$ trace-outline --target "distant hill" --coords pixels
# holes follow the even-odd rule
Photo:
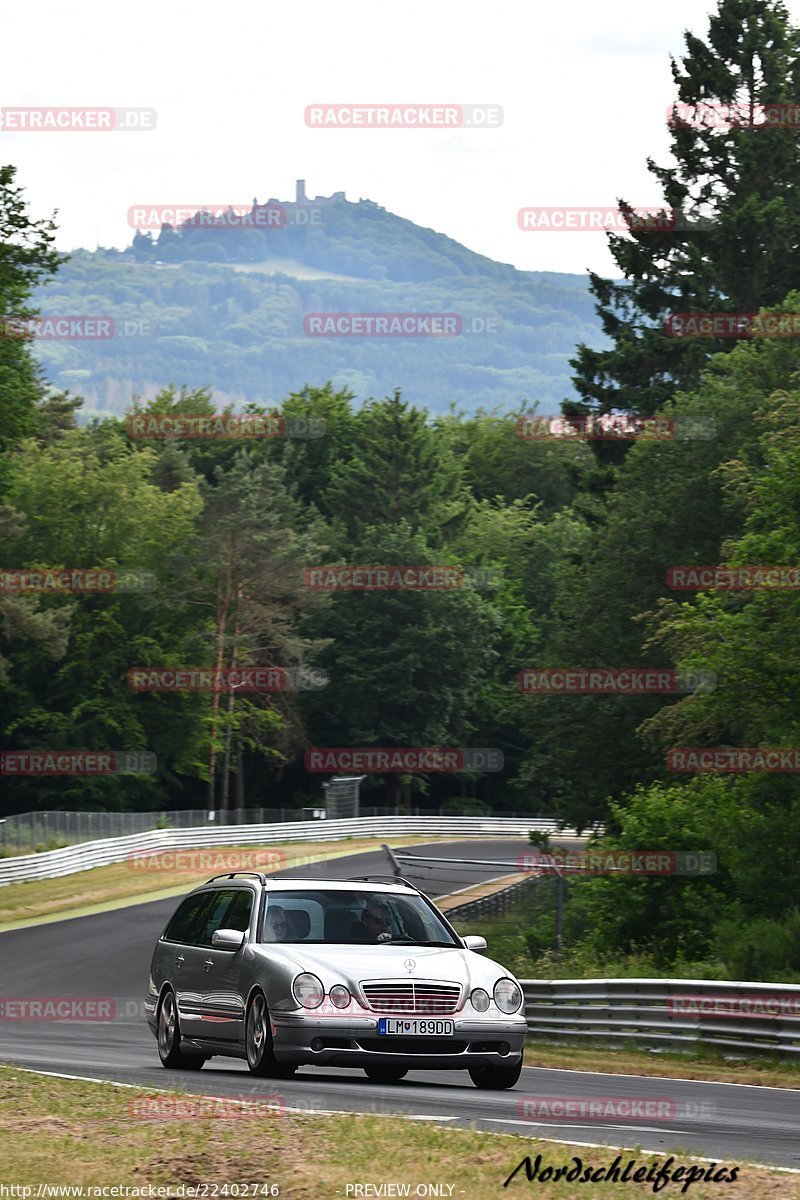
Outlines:
[[[308,201],[300,191],[300,203],[271,200],[241,213],[197,218],[192,222],[136,233],[128,250],[77,251],[36,297],[43,314],[114,317],[117,336],[100,340],[36,341],[37,352],[52,384],[85,396],[87,411],[122,412],[134,394],[147,398],[166,384],[212,387],[218,401],[273,403],[307,383],[348,385],[360,400],[401,388],[408,400],[437,412],[454,402],[465,411],[500,405],[511,410],[523,399],[537,400],[550,412],[572,393],[568,360],[581,340],[599,349],[603,341],[585,276],[523,271],[475,253],[445,235],[418,226],[367,200],[348,202],[342,194]],[[454,313],[459,331],[455,336],[377,337],[310,336],[303,318],[316,313]],[[277,229],[261,220],[282,213]]]

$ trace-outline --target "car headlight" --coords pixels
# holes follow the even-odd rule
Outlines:
[[[320,980],[314,975],[310,973],[302,973],[295,978],[292,987],[293,995],[299,1004],[306,1009],[315,1009],[321,1004],[324,998],[324,989]]]
[[[339,1009],[343,1009],[347,1007],[351,1000],[351,995],[348,989],[343,985],[335,985],[330,989],[329,996],[332,1004]]]
[[[493,992],[495,1003],[502,1012],[510,1014],[518,1010],[523,1002],[523,994],[518,984],[512,979],[505,977],[496,982]]]
[[[477,988],[472,991],[470,998],[472,1006],[478,1011],[484,1012],[488,1009],[490,1002],[489,994],[483,988]]]

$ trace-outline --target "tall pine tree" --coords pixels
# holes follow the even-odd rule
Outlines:
[[[781,303],[798,282],[800,267],[800,145],[797,126],[766,121],[762,106],[781,104],[800,113],[800,33],[792,24],[781,0],[722,0],[710,20],[707,42],[686,32],[687,55],[671,64],[678,95],[669,119],[674,165],[660,167],[648,158],[648,169],[662,186],[665,207],[702,226],[696,229],[633,230],[626,235],[610,235],[610,249],[625,281],[614,282],[591,273],[591,288],[611,349],[596,351],[582,344],[572,362],[580,401],[564,403],[567,413],[607,413],[616,409],[651,416],[679,389],[693,389],[711,353],[732,349],[736,339],[681,338],[665,334],[665,318],[671,313],[750,312]],[[718,121],[725,105],[736,106],[733,121]],[[697,107],[719,114],[716,118],[703,117]]]

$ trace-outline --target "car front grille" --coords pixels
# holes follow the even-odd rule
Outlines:
[[[462,991],[459,985],[440,982],[421,982],[416,980],[382,981],[363,981],[361,985],[368,1007],[383,1014],[396,1014],[428,1016],[456,1013]]]

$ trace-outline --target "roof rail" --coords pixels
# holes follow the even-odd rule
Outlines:
[[[265,873],[256,871],[234,871],[223,873],[212,877],[205,882],[208,883],[221,879],[231,879],[238,876],[252,876],[257,877],[262,884],[266,883],[268,877]]]
[[[416,891],[420,890],[417,886],[407,879],[392,873],[375,873],[369,875],[357,877],[351,877],[342,882],[365,882],[390,880],[395,883],[400,883]]]

